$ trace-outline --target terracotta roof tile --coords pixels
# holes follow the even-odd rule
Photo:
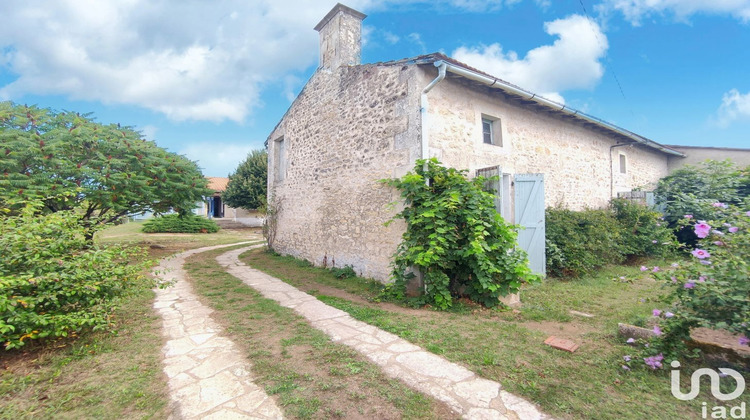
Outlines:
[[[229,179],[225,177],[206,177],[208,181],[208,188],[216,192],[221,192],[225,191],[228,183]]]

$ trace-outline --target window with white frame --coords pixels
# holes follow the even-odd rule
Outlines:
[[[499,146],[503,146],[502,139],[502,133],[501,122],[499,118],[482,115],[481,124],[482,122],[482,127],[483,143],[488,144]]]
[[[622,174],[626,174],[627,172],[627,159],[625,154],[619,154],[619,165],[620,173]]]

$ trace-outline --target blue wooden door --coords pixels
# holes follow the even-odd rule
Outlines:
[[[516,224],[522,227],[518,233],[518,242],[520,247],[527,252],[532,271],[537,274],[545,275],[546,271],[545,238],[545,210],[544,187],[544,174],[516,174],[514,180],[515,216]]]

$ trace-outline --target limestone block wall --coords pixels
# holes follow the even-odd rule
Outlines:
[[[670,172],[680,168],[685,165],[695,165],[710,159],[720,161],[731,159],[737,166],[742,167],[750,166],[750,149],[746,148],[731,148],[709,147],[685,146],[668,146],[679,151],[686,155],[685,157],[670,157],[669,162],[669,168]]]
[[[390,262],[404,230],[403,222],[383,226],[398,210],[387,206],[399,198],[392,188],[381,185],[377,180],[406,174],[419,154],[419,107],[414,80],[415,67],[362,65],[342,68],[336,71],[319,70],[311,79],[268,139],[269,163],[269,200],[280,202],[279,225],[275,247],[279,252],[306,259],[321,266],[325,258],[329,267],[335,259],[336,266],[352,265],[358,274],[384,281],[388,280]]]
[[[606,206],[611,197],[619,191],[629,191],[637,187],[648,187],[667,174],[667,155],[638,146],[609,149],[616,144],[615,138],[560,119],[543,112],[528,109],[499,98],[498,93],[447,77],[430,92],[430,153],[447,165],[470,170],[473,177],[474,170],[499,164],[505,173],[545,173],[545,199],[547,207],[560,205],[574,210]],[[502,137],[502,146],[485,144],[482,135],[482,117],[500,120],[494,126]],[[425,85],[436,76],[436,70],[424,66],[418,76],[420,85]],[[625,154],[628,166],[626,174],[619,174],[619,153]]]

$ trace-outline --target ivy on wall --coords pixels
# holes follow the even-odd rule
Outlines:
[[[444,167],[435,158],[428,160],[418,160],[414,170],[397,179],[387,179],[380,181],[398,189],[405,202],[405,208],[393,219],[403,219],[408,225],[393,260],[394,289],[403,296],[408,283],[416,277],[415,272],[421,273],[424,284],[424,303],[443,309],[450,308],[456,298],[465,297],[489,307],[498,305],[498,297],[517,292],[522,284],[539,281],[539,277],[531,273],[526,253],[517,247],[515,227],[506,223],[495,209],[493,194],[483,191],[484,177],[467,179],[467,171]]]

